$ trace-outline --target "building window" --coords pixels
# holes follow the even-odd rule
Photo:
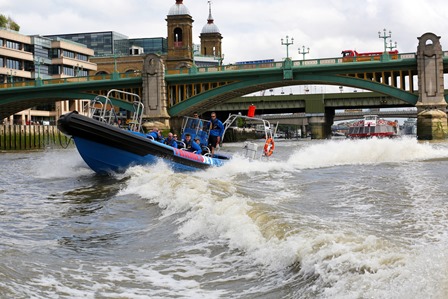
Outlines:
[[[70,51],[64,50],[63,51],[63,56],[66,58],[70,58],[74,59],[75,57],[75,53]]]
[[[7,58],[6,63],[6,67],[12,69],[20,69],[20,62],[17,60]]]
[[[20,48],[20,44],[16,42],[10,41],[8,40],[6,44],[6,47],[12,49],[19,50]]]
[[[82,54],[78,54],[77,56],[78,60],[84,61],[88,61],[88,57],[87,56]]]
[[[74,76],[75,74],[75,72],[73,68],[64,66],[63,69],[63,74],[69,76]]]

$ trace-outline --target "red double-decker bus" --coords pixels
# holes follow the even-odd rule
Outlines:
[[[353,50],[343,50],[341,54],[342,54],[342,61],[345,62],[351,62],[368,61],[381,60],[381,55],[385,53],[383,52],[372,52],[358,53],[357,51]],[[398,50],[395,50],[387,52],[390,56],[391,59],[398,59]]]

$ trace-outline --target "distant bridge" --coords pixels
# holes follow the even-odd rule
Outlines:
[[[304,113],[323,113],[325,108],[334,110],[355,109],[388,108],[396,108],[415,107],[415,106],[390,96],[386,96],[377,92],[353,92],[349,93],[333,93],[311,94],[299,94],[267,96],[248,96],[235,98],[213,107],[213,110],[221,114],[230,113],[240,113],[245,114],[248,108],[251,104],[255,104],[257,114],[265,114]]]
[[[401,118],[417,118],[417,113],[416,109],[404,109],[406,110],[382,111],[375,111],[353,112],[336,112],[334,117],[334,121],[353,120],[358,119],[362,119],[364,115],[371,114],[377,115],[383,118],[390,118],[394,119]],[[296,125],[302,126],[303,125],[308,125],[308,118],[316,116],[324,116],[320,114],[294,113],[288,114],[269,114],[261,115],[257,116],[269,121],[269,122],[281,124]]]

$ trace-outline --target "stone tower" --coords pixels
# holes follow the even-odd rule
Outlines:
[[[208,56],[213,56],[219,58],[223,58],[222,47],[222,36],[217,26],[214,24],[214,20],[212,16],[211,9],[211,1],[208,1],[209,5],[209,14],[207,22],[202,29],[200,36],[201,44],[201,55]]]
[[[419,38],[419,44],[417,50],[418,84],[419,94],[419,98],[416,105],[418,113],[417,118],[417,138],[421,140],[445,139],[447,136],[447,127],[446,102],[444,96],[443,58],[443,53],[440,42],[440,37],[432,33],[425,33]]]
[[[192,29],[194,20],[193,20],[187,7],[183,4],[183,0],[176,0],[176,3],[170,9],[166,19],[168,30],[167,42],[168,50],[166,61],[167,70],[186,68],[190,68],[193,64],[193,42]]]

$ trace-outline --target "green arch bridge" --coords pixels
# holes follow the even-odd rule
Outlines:
[[[279,112],[289,112],[293,110],[308,113],[322,113],[322,118],[315,123],[324,123],[319,127],[331,125],[335,109],[349,109],[358,108],[370,104],[377,108],[388,107],[415,107],[423,96],[419,89],[422,73],[421,53],[402,53],[391,57],[386,53],[379,57],[373,57],[367,61],[359,61],[355,58],[348,62],[341,57],[292,61],[288,59],[283,61],[249,65],[225,65],[217,67],[192,68],[165,72],[144,68],[142,73],[117,74],[50,80],[41,80],[3,84],[0,89],[0,120],[28,108],[69,99],[91,99],[97,94],[103,94],[111,89],[123,89],[141,94],[145,107],[145,116],[149,118],[174,118],[192,114],[194,110],[203,113],[222,106],[250,93],[274,88],[301,85],[327,85],[346,86],[369,91],[374,93],[341,93],[337,108],[332,106],[326,95],[296,95],[306,97],[304,104],[291,108],[275,109]],[[425,71],[425,80],[432,80],[438,84],[432,94],[441,93],[443,103],[427,101],[424,107],[443,107],[448,101],[443,86],[443,75],[448,72],[448,52],[440,52],[435,60],[430,58],[431,69]],[[114,104],[128,110],[130,104],[124,99],[116,98]],[[159,59],[157,55],[149,54],[147,59]],[[433,39],[432,33],[421,36],[429,35],[427,39]],[[326,133],[321,127],[321,136]]]

